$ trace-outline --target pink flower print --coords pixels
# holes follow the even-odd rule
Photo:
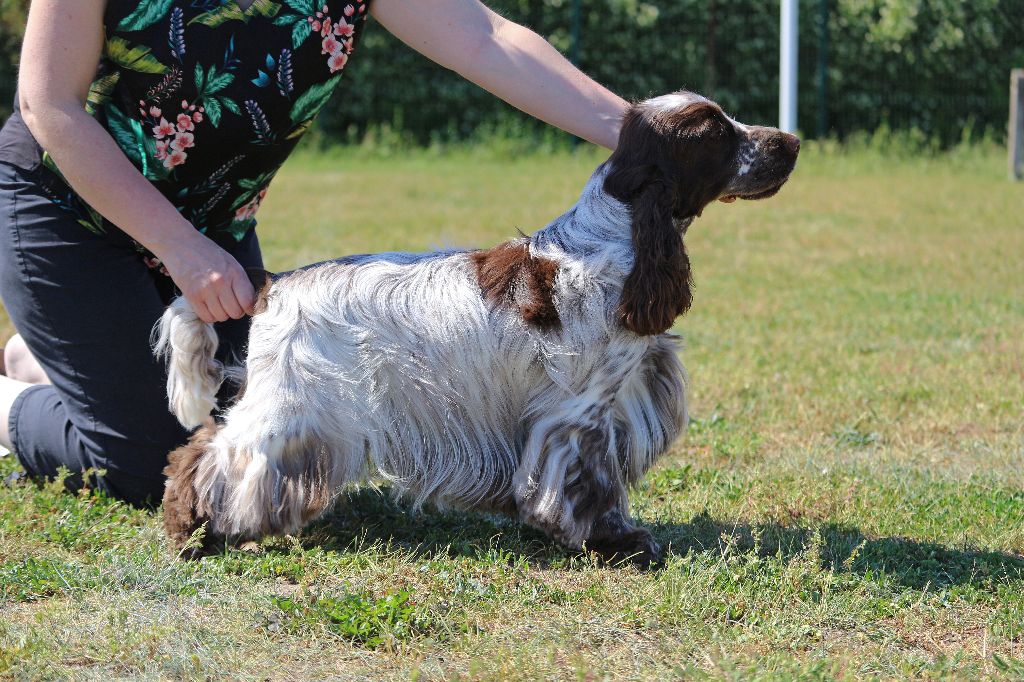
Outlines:
[[[194,147],[194,135],[186,132],[179,132],[173,141],[170,145],[173,150],[182,151]]]
[[[235,216],[235,220],[240,221],[244,221],[250,219],[255,215],[267,193],[267,189],[265,186],[260,192],[247,203],[236,210]]]
[[[355,10],[354,6],[350,4],[346,6],[344,10],[344,14],[346,17],[350,17],[354,14]]]
[[[172,150],[163,161],[164,167],[170,169],[185,163],[187,155],[184,151],[178,150]]]
[[[161,109],[153,105],[149,110],[149,115],[155,119],[161,117]]]
[[[348,56],[344,51],[340,51],[331,55],[327,62],[331,73],[334,73],[343,69],[348,61]]]
[[[328,5],[326,4],[325,3],[322,9],[322,11],[325,15],[328,11]]]
[[[316,20],[314,20],[311,25],[312,30],[318,32],[320,29],[321,25],[320,21]]]
[[[351,37],[354,33],[354,29],[353,25],[349,24],[342,19],[337,22],[334,27],[334,34],[343,37]]]
[[[332,55],[338,52],[342,49],[342,45],[332,36],[328,36],[322,40],[322,53]]]
[[[358,9],[358,10],[360,13],[364,13],[366,8],[366,6],[362,4],[361,4]]]
[[[200,111],[198,111],[192,114],[192,118],[195,123],[201,123],[203,120],[203,113]]]
[[[320,33],[323,38],[331,34],[333,27],[330,17],[326,17],[321,24],[321,28]]]
[[[157,160],[164,160],[167,156],[167,150],[170,143],[169,140],[156,141],[156,151],[155,156]]]
[[[175,133],[175,127],[169,122],[165,118],[161,118],[159,124],[152,129],[155,137],[159,140],[165,137],[169,137]]]
[[[344,43],[344,49],[347,54],[349,54],[353,51],[354,47],[354,38],[348,38]]]
[[[194,124],[192,118],[189,114],[182,113],[177,116],[177,127],[179,131],[184,132],[194,130]]]
[[[182,110],[183,109],[187,109],[189,105],[187,101],[183,99],[181,103]]]

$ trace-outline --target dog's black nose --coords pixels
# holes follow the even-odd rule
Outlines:
[[[787,133],[783,133],[784,144],[788,152],[794,155],[798,154],[800,147],[800,140],[797,136]]]

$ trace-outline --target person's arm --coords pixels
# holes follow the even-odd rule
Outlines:
[[[255,301],[252,286],[240,265],[233,257],[197,231],[151,183],[136,169],[101,125],[83,109],[103,46],[103,16],[106,0],[32,0],[23,45],[18,85],[20,110],[29,129],[43,148],[51,155],[74,190],[96,210],[160,258],[173,279],[202,320],[209,322],[242,317]]]
[[[452,70],[530,115],[611,150],[616,146],[622,116],[628,103],[584,75],[543,39],[532,31],[504,19],[476,0],[373,0],[370,13],[392,34],[433,61]]]

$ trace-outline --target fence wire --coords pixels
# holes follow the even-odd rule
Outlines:
[[[1024,66],[1024,0],[992,0],[967,3],[944,0],[800,0],[799,125],[805,136],[843,138],[857,131],[874,131],[883,125],[900,130],[914,129],[943,145],[960,141],[965,129],[1001,140],[1006,136],[1009,72],[1015,66]],[[588,0],[495,0],[489,4],[505,16],[537,30],[590,75],[625,97],[636,98],[686,87],[711,96],[742,121],[776,123],[778,116],[779,1],[755,2],[744,0]],[[480,129],[534,130],[534,125],[484,92],[410,51],[379,27],[371,26],[346,78],[351,81],[323,117],[322,127],[329,135],[357,134],[369,125],[386,124],[419,140],[465,138]]]

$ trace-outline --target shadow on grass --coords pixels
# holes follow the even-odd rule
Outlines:
[[[656,538],[668,547],[671,554],[683,556],[691,552],[721,553],[727,544],[733,544],[738,551],[756,551],[763,557],[779,557],[786,562],[805,555],[817,542],[823,568],[886,579],[914,589],[947,587],[961,585],[980,587],[1013,581],[1024,582],[1024,557],[1014,554],[976,549],[969,546],[959,547],[895,536],[874,538],[866,536],[858,529],[826,522],[813,528],[783,525],[773,522],[754,524],[721,521],[702,514],[683,524],[655,524],[650,527]]]
[[[752,524],[724,521],[702,514],[680,524],[647,524],[668,555],[707,554],[721,555],[727,544],[742,552],[756,551],[764,557],[778,557],[787,562],[804,556],[817,542],[823,568],[881,578],[912,588],[941,588],[958,585],[989,586],[1007,582],[1024,582],[1024,556],[896,537],[869,538],[855,528],[826,523],[812,528],[774,523]],[[364,489],[348,494],[332,513],[306,529],[299,538],[303,545],[337,552],[378,543],[426,560],[439,555],[504,560],[522,557],[539,566],[567,566],[571,556],[542,534],[511,519],[481,514],[445,513],[429,510],[417,513],[378,491]]]
[[[442,512],[429,508],[415,513],[407,503],[392,500],[387,487],[380,491],[367,488],[361,488],[344,495],[329,514],[304,529],[298,539],[305,548],[316,547],[331,551],[344,551],[378,544],[428,560],[436,555],[461,556],[482,559],[489,557],[524,557],[532,563],[544,566],[563,563],[570,555],[539,531],[502,516],[478,513]]]

